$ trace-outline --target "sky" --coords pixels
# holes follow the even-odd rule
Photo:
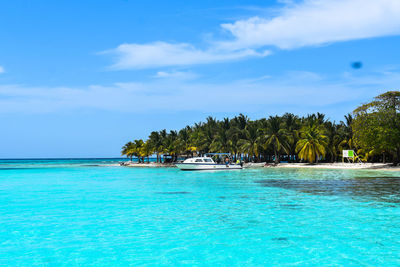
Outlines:
[[[254,119],[292,112],[301,116],[316,112],[325,113],[330,120],[338,122],[359,105],[388,90],[400,90],[400,0],[220,0],[184,1],[78,0],[38,1],[5,0],[0,2],[0,158],[25,158],[118,157],[123,144],[134,139],[145,138],[154,130],[177,130],[211,116],[218,118],[231,117],[242,113]],[[358,69],[353,67],[353,62],[362,62]]]

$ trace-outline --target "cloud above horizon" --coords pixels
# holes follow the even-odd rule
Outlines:
[[[271,54],[270,47],[276,47],[280,49],[294,49],[309,46],[315,46],[345,41],[395,35],[400,34],[400,0],[305,0],[300,2],[286,1],[279,1],[286,6],[275,11],[275,16],[267,17],[256,16],[246,19],[220,25],[222,29],[230,34],[230,40],[218,40],[209,42],[207,49],[201,49],[189,43],[171,43],[160,41],[145,44],[131,43],[122,44],[113,49],[103,52],[114,56],[115,62],[110,68],[115,70],[130,69],[138,69],[218,63],[255,57],[264,57]]]
[[[275,114],[285,112],[295,112],[308,113],[333,109],[344,114],[349,112],[363,101],[368,101],[381,92],[375,88],[391,88],[400,83],[400,72],[377,72],[360,77],[349,74],[344,74],[340,77],[327,77],[318,73],[299,71],[292,71],[280,76],[272,77],[267,75],[259,78],[217,83],[190,82],[184,79],[157,79],[147,82],[117,83],[108,86],[96,85],[78,88],[62,87],[46,88],[15,85],[0,85],[0,114],[11,113],[15,114],[50,113],[58,111],[91,110],[102,110],[128,113],[155,112],[205,112],[210,113],[219,112],[230,113],[251,112],[264,112],[268,114]],[[339,111],[334,107],[348,105],[348,110]]]
[[[5,72],[5,70],[3,66],[0,66],[0,74]]]
[[[151,77],[155,78],[172,79],[182,79],[180,80],[187,79],[193,79],[198,77],[198,74],[192,72],[174,71],[159,71],[153,76]]]
[[[254,17],[244,20],[240,20],[233,23],[221,24],[222,28],[226,30],[234,36],[234,41],[221,42],[221,47],[232,49],[250,48],[268,46],[275,46],[281,49],[291,49],[308,46],[312,46],[330,43],[360,39],[394,35],[400,34],[400,1],[396,0],[306,0],[299,3],[291,3],[286,7],[280,10],[278,16],[271,18],[266,18]]]
[[[252,49],[242,49],[233,51],[217,50],[213,49],[203,50],[196,48],[192,44],[181,43],[175,44],[163,42],[153,42],[155,43],[141,44],[123,44],[112,50],[103,52],[104,53],[116,56],[116,63],[110,67],[113,69],[139,69],[176,66],[186,66],[190,65],[214,63],[242,59],[248,57],[263,57],[269,55],[269,51],[258,52]]]

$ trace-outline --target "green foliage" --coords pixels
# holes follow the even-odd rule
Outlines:
[[[267,123],[267,127],[262,130],[264,134],[263,138],[265,138],[265,145],[264,143],[265,148],[271,147],[274,152],[274,159],[275,163],[279,163],[279,153],[282,152],[289,154],[290,145],[290,141],[291,135],[286,128],[282,118],[278,116],[273,116],[275,117],[270,116]]]
[[[363,105],[354,110],[354,117],[352,127],[355,145],[370,156],[383,153],[386,153],[392,156],[394,162],[397,163],[400,156],[400,91],[390,91],[376,97],[372,102]]]
[[[138,157],[138,161],[140,162],[143,157],[151,155],[152,153],[149,145],[143,142],[144,141],[140,139],[138,140],[134,140],[134,142],[129,142],[123,146],[121,153],[123,155],[125,155],[130,158],[131,162],[133,157],[133,156]]]
[[[301,159],[307,160],[308,162],[313,163],[314,161],[318,161],[320,157],[324,157],[326,153],[326,150],[328,146],[328,138],[325,134],[326,131],[323,125],[316,122],[311,123],[306,125],[301,128],[300,133],[300,138],[296,146],[296,151]]]
[[[351,114],[345,115],[345,120],[339,123],[331,122],[321,113],[312,114],[302,117],[287,113],[282,116],[271,116],[267,119],[251,120],[246,116],[241,114],[231,119],[218,120],[212,117],[208,117],[205,122],[200,122],[177,131],[170,131],[164,130],[151,132],[147,141],[137,140],[125,144],[122,149],[122,154],[132,159],[133,156],[140,158],[155,154],[157,158],[157,162],[161,161],[161,155],[169,155],[174,162],[181,156],[187,157],[211,152],[230,153],[236,158],[241,158],[247,161],[273,161],[277,163],[283,158],[293,162],[301,160],[310,162],[321,161],[333,162],[341,160],[342,150],[349,149],[356,151],[359,159],[364,161],[379,160],[376,155],[384,152],[390,155],[394,162],[400,155],[400,92],[395,91],[383,94],[377,97],[370,103],[360,106]]]

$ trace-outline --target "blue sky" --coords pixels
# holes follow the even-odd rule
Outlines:
[[[241,112],[254,119],[287,112],[303,115],[314,112],[324,112],[330,119],[338,121],[360,104],[387,90],[398,90],[400,82],[400,2],[396,0],[350,0],[258,1],[250,0],[210,1],[132,1],[128,0],[98,1],[5,1],[0,2],[0,120],[2,125],[0,135],[0,158],[41,157],[108,157],[119,156],[120,148],[126,141],[147,136],[151,130],[176,129],[203,120],[210,115],[218,118],[231,117]],[[361,69],[352,69],[351,62],[360,61],[364,64]]]

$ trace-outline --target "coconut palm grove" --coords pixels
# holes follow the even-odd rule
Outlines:
[[[281,161],[296,162],[336,162],[342,160],[342,150],[354,150],[357,154],[355,160],[365,162],[389,162],[398,163],[400,156],[400,91],[389,91],[378,96],[371,102],[360,106],[351,113],[344,116],[344,120],[339,122],[331,121],[323,114],[319,113],[300,117],[292,113],[253,120],[242,114],[230,119],[217,120],[212,117],[208,117],[205,122],[200,122],[177,131],[173,130],[169,131],[165,130],[151,132],[147,140],[136,140],[126,143],[122,149],[122,154],[130,158],[136,157],[140,163],[155,154],[158,162],[176,162],[178,158],[214,152],[219,153],[230,153],[234,160],[241,159],[247,162],[272,162],[277,163]]]

